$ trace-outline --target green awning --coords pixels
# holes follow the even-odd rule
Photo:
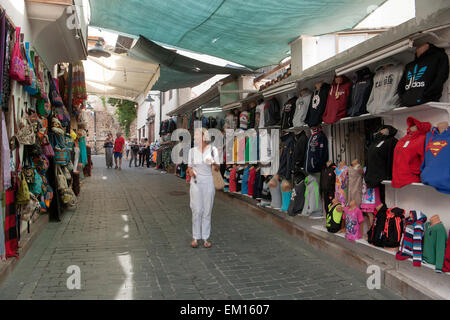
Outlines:
[[[225,59],[255,69],[263,66],[276,64],[289,55],[289,43],[300,35],[320,35],[352,28],[368,15],[373,9],[385,2],[385,0],[287,0],[280,1],[268,0],[117,0],[90,0],[91,8],[91,18],[90,25],[103,28],[130,35],[142,35],[149,39],[172,46]]]
[[[193,87],[205,81],[218,74],[225,74],[238,75],[251,73],[253,71],[246,68],[230,67],[224,67],[210,64],[178,54],[171,50],[165,48],[141,36],[133,47],[129,50],[128,55],[133,58],[160,65],[160,73],[158,79],[152,88],[154,90],[165,91],[180,88]]]

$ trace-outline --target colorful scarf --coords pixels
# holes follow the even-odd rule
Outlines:
[[[4,199],[5,215],[5,225],[4,223],[5,231],[5,250],[6,258],[18,256],[18,242],[17,219],[15,201],[15,190],[6,190]]]

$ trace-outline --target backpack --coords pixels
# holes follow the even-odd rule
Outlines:
[[[338,232],[341,228],[342,221],[343,211],[341,212],[335,211],[336,207],[340,205],[341,204],[332,205],[334,204],[329,204],[326,214],[326,227],[329,233],[334,233]]]
[[[386,219],[386,214],[387,208],[384,204],[380,210],[376,211],[375,214],[373,223],[371,227],[367,233],[368,237],[368,242],[374,245],[379,247],[383,247],[383,235]]]
[[[400,246],[401,239],[404,231],[405,222],[404,209],[398,208],[399,207],[394,207],[387,210],[386,215],[386,219],[384,228],[383,233],[382,244],[383,242],[383,247],[395,248]]]

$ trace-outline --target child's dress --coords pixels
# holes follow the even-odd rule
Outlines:
[[[230,171],[229,182],[229,192],[236,192],[237,187],[236,184],[236,175],[237,169],[236,167],[232,167]]]
[[[380,194],[379,187],[372,188],[368,188],[364,179],[363,178],[362,193],[361,210],[364,212],[373,213],[375,212],[375,208],[379,205],[381,204]],[[364,168],[364,171],[366,171],[366,168]]]
[[[360,225],[364,220],[362,213],[362,211],[357,207],[353,208],[355,209],[351,209],[348,207],[344,207],[344,215],[346,231],[346,239],[350,241],[355,241],[359,239],[361,239],[360,226]]]
[[[348,168],[349,167],[345,166],[341,169],[337,166],[335,170],[336,175],[335,194],[335,198],[344,206],[346,205],[347,199],[348,177]]]

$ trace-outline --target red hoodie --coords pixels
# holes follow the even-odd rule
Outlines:
[[[426,133],[430,131],[432,125],[428,122],[421,122],[412,117],[407,117],[407,123],[408,127],[406,136],[399,140],[394,150],[393,170],[392,179],[392,187],[396,188],[400,188],[406,185],[416,182],[421,182],[420,175],[420,168],[424,158],[424,150]],[[411,131],[411,127],[415,126],[417,127],[417,131]]]
[[[346,116],[346,109],[350,94],[352,85],[352,83],[346,76],[342,76],[342,83],[336,83],[336,76],[333,82],[329,91],[326,107],[322,119],[325,123],[330,124],[334,123]]]

